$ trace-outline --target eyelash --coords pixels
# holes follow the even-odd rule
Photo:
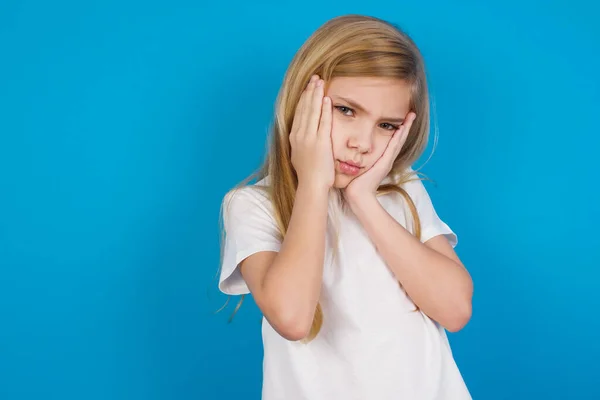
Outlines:
[[[335,106],[336,109],[342,113],[342,115],[347,116],[352,116],[345,113],[348,112],[344,110],[347,110],[352,111],[353,114],[354,112],[355,111],[351,108],[346,106]],[[397,125],[392,124],[388,123],[383,123],[386,125],[388,125],[392,128],[382,128],[385,130],[390,131],[394,131],[399,129],[399,126]]]

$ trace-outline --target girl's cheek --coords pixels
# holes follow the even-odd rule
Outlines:
[[[340,129],[333,125],[332,127],[331,136],[332,144],[335,146],[340,140]]]
[[[382,135],[378,135],[375,139],[374,145],[374,149],[373,153],[377,155],[377,157],[380,157],[383,153],[387,147],[391,139],[391,134],[390,136]]]
[[[331,138],[332,148],[334,158],[338,158],[336,157],[341,153],[343,153],[344,142],[343,133],[343,129],[340,129],[339,125],[337,129],[335,125],[332,126]]]
[[[336,117],[335,114],[332,120],[332,131],[331,135],[334,148],[337,143],[345,143],[345,133],[347,130],[344,125],[344,122],[339,120],[339,117]]]

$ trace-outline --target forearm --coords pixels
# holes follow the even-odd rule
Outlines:
[[[447,329],[453,331],[461,329],[466,315],[470,315],[472,288],[472,281],[466,269],[458,262],[423,244],[392,217],[381,205],[373,195],[352,203],[352,209],[378,250],[380,254],[412,300],[422,311]]]
[[[312,188],[300,186],[297,191],[290,222],[280,250],[269,269],[264,278],[263,287],[264,293],[269,293],[270,303],[279,309],[279,315],[283,315],[283,319],[303,326],[311,323],[321,290],[324,259],[328,203],[328,192],[316,190]]]

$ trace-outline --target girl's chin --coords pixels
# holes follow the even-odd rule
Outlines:
[[[348,185],[355,177],[340,173],[336,173],[335,179],[334,182],[333,187],[337,189],[343,189],[347,187]]]

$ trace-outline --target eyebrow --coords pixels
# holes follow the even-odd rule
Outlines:
[[[370,114],[364,107],[352,100],[341,96],[334,96],[341,100],[349,104],[351,107],[356,109],[368,115]],[[403,123],[405,119],[404,118],[392,117],[384,117],[380,119],[391,122],[394,122],[402,124]]]

